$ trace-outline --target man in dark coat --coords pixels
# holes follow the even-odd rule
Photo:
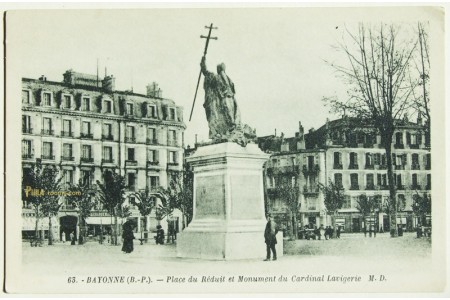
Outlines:
[[[276,235],[278,231],[275,222],[271,220],[271,216],[269,213],[267,216],[267,222],[264,235],[266,245],[267,255],[265,261],[270,261],[271,254],[271,250],[273,254],[273,260],[277,260],[277,257],[276,250],[275,246],[277,243]]]

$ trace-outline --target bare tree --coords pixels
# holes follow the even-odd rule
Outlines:
[[[395,200],[396,190],[393,177],[392,154],[392,139],[400,119],[410,111],[414,105],[413,91],[416,87],[413,81],[409,80],[411,72],[411,62],[417,46],[417,39],[407,40],[408,33],[398,26],[382,24],[369,28],[360,23],[356,35],[346,28],[346,33],[350,38],[350,42],[343,42],[338,47],[344,54],[348,61],[348,65],[339,65],[331,64],[334,69],[342,76],[348,86],[348,100],[340,100],[335,97],[323,99],[333,108],[334,112],[344,112],[373,126],[379,133],[386,153],[388,181],[390,198]],[[396,201],[388,201],[392,206],[390,217],[390,225],[393,235],[397,236],[396,215]]]
[[[276,192],[277,198],[282,200],[286,205],[288,212],[289,217],[289,221],[291,224],[291,228],[290,233],[291,239],[297,239],[298,235],[297,221],[297,217],[301,206],[301,202],[299,200],[300,190],[299,192],[298,180],[297,175],[293,178],[289,176],[282,176],[280,180],[276,187]]]
[[[336,228],[336,217],[338,210],[342,208],[345,198],[345,192],[342,186],[338,184],[334,183],[329,179],[328,185],[319,184],[319,188],[320,188],[324,195],[324,204],[327,212],[332,218],[332,224],[333,228]]]

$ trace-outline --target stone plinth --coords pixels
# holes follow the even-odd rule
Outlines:
[[[263,173],[262,168],[269,155],[262,152],[256,144],[249,144],[244,148],[235,143],[221,143],[201,147],[187,160],[193,168],[194,176],[194,201],[193,220],[189,225],[177,238],[177,257],[225,260],[256,258],[265,258],[264,230],[266,223],[264,205],[263,182]],[[282,256],[282,238],[280,234],[277,252]]]

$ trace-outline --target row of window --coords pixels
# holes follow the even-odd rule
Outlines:
[[[55,153],[53,145],[53,142],[42,142],[42,159],[55,160]],[[93,162],[94,155],[92,145],[81,145],[81,162]],[[34,158],[33,149],[33,145],[31,140],[22,140],[22,158],[27,159]],[[73,150],[73,144],[68,143],[64,143],[62,147],[62,153],[61,160],[68,161],[74,161]],[[102,162],[107,163],[114,163],[113,156],[113,147],[109,146],[103,146]],[[159,150],[147,149],[147,161],[151,163],[158,164],[159,162]],[[177,151],[168,151],[168,163],[177,164],[179,160]],[[135,148],[129,147],[128,146],[126,160],[130,162],[136,162]]]
[[[69,94],[62,94],[61,99],[61,109],[73,109],[75,105],[74,106],[74,102],[73,95]],[[40,105],[49,107],[53,106],[53,93],[49,91],[43,91],[41,94],[42,101]],[[147,104],[147,111],[145,116],[149,118],[158,118],[158,112],[156,104]],[[81,99],[81,110],[83,111],[90,112],[92,108],[91,105],[91,97],[82,96]],[[114,113],[113,104],[112,100],[103,99],[102,113]],[[22,90],[22,102],[25,104],[31,104],[31,90]],[[169,106],[167,120],[177,120],[176,108]],[[130,116],[135,115],[135,104],[128,102],[126,105],[126,114]]]
[[[54,130],[53,119],[48,117],[42,117],[42,127],[41,134],[51,136],[55,134]],[[61,136],[68,137],[74,137],[73,121],[68,119],[62,119],[62,127]],[[81,127],[80,138],[93,138],[92,122],[88,121],[81,121]],[[103,123],[102,128],[102,138],[106,140],[114,140],[113,129],[113,123]],[[148,127],[146,132],[147,142],[151,144],[158,144],[158,135],[156,128]],[[125,140],[128,142],[136,142],[136,126],[131,125],[127,125],[125,132]],[[32,132],[31,116],[23,115],[22,118],[22,132],[30,134],[34,132]],[[174,146],[178,146],[178,138],[176,130],[168,130],[168,145]]]
[[[381,166],[386,166],[386,155],[379,153],[365,153],[365,164],[364,168],[369,169],[373,169],[374,165]],[[407,166],[407,154],[398,154],[392,153],[392,164],[396,166]],[[358,160],[358,154],[352,151],[349,155],[349,169],[359,169]],[[342,156],[342,152],[334,152],[333,169],[343,169]],[[415,153],[411,153],[411,169],[416,170],[420,170],[419,154]],[[423,158],[423,164],[427,170],[431,168],[431,154],[427,153]]]
[[[366,187],[359,187],[359,178],[358,174],[354,173],[350,175],[350,190],[358,190],[362,189],[371,190],[377,189],[377,187],[381,189],[388,189],[387,174],[376,174],[377,183],[375,186],[375,174],[365,174],[366,182]],[[394,174],[393,180],[395,185],[397,189],[414,189],[418,190],[423,189],[431,190],[431,174],[426,174],[426,184],[424,187],[420,185],[418,178],[418,174],[411,174],[411,187],[405,187],[402,178],[402,174]],[[334,183],[339,186],[343,187],[343,178],[341,173],[334,173]]]
[[[407,131],[405,133],[401,132],[396,132],[393,139],[394,147],[400,148],[404,147],[404,138],[406,138],[406,144],[413,147],[418,146],[422,144],[422,133],[411,133]],[[363,144],[372,146],[377,143],[376,134],[372,133],[364,133],[361,132],[357,133],[350,133],[345,135],[345,139],[348,144],[352,144],[356,146],[358,144]],[[344,137],[339,131],[333,131],[332,135],[332,139],[334,144],[339,144]]]

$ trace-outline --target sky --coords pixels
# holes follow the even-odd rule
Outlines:
[[[292,136],[296,132],[300,120],[306,131],[313,127],[317,129],[325,123],[326,118],[335,119],[321,99],[328,96],[345,97],[345,86],[325,61],[342,62],[343,57],[332,46],[341,40],[346,24],[362,20],[364,15],[360,10],[348,11],[343,17],[331,9],[282,8],[202,9],[109,10],[33,11],[16,11],[7,13],[7,48],[15,49],[15,65],[21,77],[36,78],[44,74],[50,81],[62,81],[62,74],[69,69],[84,73],[96,74],[98,58],[101,78],[106,72],[116,77],[116,90],[128,90],[133,88],[134,92],[146,94],[146,85],[155,80],[163,91],[163,97],[171,99],[184,108],[184,118],[186,125],[185,142],[192,145],[197,133],[199,141],[208,140],[208,127],[203,106],[204,99],[203,80],[201,81],[191,123],[189,117],[200,69],[199,65],[206,40],[199,37],[208,33],[205,25],[213,24],[219,28],[212,33],[219,39],[210,41],[206,62],[209,70],[215,72],[217,63],[225,62],[228,75],[235,84],[237,100],[243,122],[255,128],[258,136],[284,132],[285,136]]]

